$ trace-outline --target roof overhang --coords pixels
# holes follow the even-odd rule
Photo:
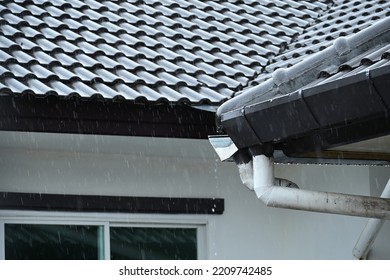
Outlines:
[[[238,149],[245,149],[253,146],[271,144],[275,150],[280,150],[289,157],[303,157],[336,159],[367,160],[377,163],[390,162],[390,145],[385,145],[379,152],[370,150],[370,145],[365,145],[366,149],[362,149],[355,151],[347,146],[350,144],[388,135],[390,134],[390,97],[389,93],[390,83],[390,65],[352,75],[348,75],[344,78],[312,87],[303,88],[288,94],[258,102],[249,102],[239,105],[233,103],[242,101],[234,98],[228,101],[229,105],[221,107],[218,113],[218,118],[221,126],[233,141]],[[224,108],[235,108],[232,110],[224,110]]]

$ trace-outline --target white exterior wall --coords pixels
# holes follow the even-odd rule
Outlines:
[[[351,251],[367,219],[362,218],[270,208],[263,206],[253,193],[241,185],[235,163],[220,163],[207,140],[195,140],[69,135],[0,132],[0,191],[132,196],[193,197],[209,198],[216,197],[225,199],[225,212],[221,215],[162,215],[170,219],[199,219],[207,221],[206,232],[206,258],[215,259],[352,259]],[[301,188],[369,195],[374,175],[385,181],[390,169],[383,168],[375,174],[378,169],[362,166],[282,165],[276,165],[276,175],[296,182]],[[390,232],[390,228],[384,228],[383,234],[375,245],[372,256],[379,258],[390,258],[390,248],[382,249],[382,243],[389,241],[384,236]],[[383,250],[376,254],[374,250]]]

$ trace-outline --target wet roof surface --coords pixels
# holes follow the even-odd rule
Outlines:
[[[258,1],[169,1],[147,1],[123,0],[115,1],[43,0],[13,1],[7,0],[0,3],[0,92],[17,95],[30,94],[38,96],[49,96],[115,99],[142,102],[162,102],[196,104],[219,104],[243,89],[264,81],[275,69],[292,65],[311,54],[327,47],[339,36],[355,33],[389,14],[390,3],[386,1],[291,1],[262,0]]]

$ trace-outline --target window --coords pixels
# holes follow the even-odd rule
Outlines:
[[[5,224],[5,259],[16,260],[46,260],[50,259],[59,260],[84,260],[104,259],[103,249],[99,244],[99,239],[101,239],[103,230],[101,226],[74,225],[57,225],[35,224]]]
[[[118,260],[130,259],[131,260],[144,259],[142,260],[165,259],[177,260],[179,259],[186,260],[190,259],[192,260],[197,259],[197,236],[196,229],[192,228],[149,228],[127,227],[110,227],[110,234],[111,259]]]
[[[80,216],[74,213],[59,217],[57,213],[40,213],[41,217],[36,218],[37,212],[30,212],[34,216],[33,223],[30,219],[14,217],[6,217],[4,221],[0,220],[0,259],[25,260],[31,260],[35,259],[42,260],[58,259],[63,260],[94,260],[99,259],[128,260],[155,260],[159,259],[180,260],[204,258],[205,230],[205,222],[201,222],[191,219],[181,222],[159,219],[159,215],[148,216],[148,222],[140,222],[139,218],[144,221],[143,215],[134,215],[138,219],[131,220],[128,215],[114,214],[102,215],[104,219],[98,218],[94,215],[85,213]],[[22,211],[24,215],[27,211]]]

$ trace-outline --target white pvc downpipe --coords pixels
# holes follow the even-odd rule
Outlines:
[[[253,161],[249,161],[251,162],[245,163],[237,164],[239,172],[240,178],[243,184],[251,190],[253,191],[255,186],[254,185]],[[273,168],[272,170],[272,174],[267,174],[265,173],[258,176],[265,176],[263,177],[268,183],[272,182],[271,185],[283,187],[294,188],[298,188],[298,186],[294,183],[288,180],[280,178],[274,178],[273,172]]]
[[[365,227],[360,235],[352,252],[353,256],[357,259],[365,259],[375,240],[385,220],[372,218],[368,220],[368,221]],[[382,193],[381,198],[390,198],[390,179],[386,185]]]
[[[282,208],[337,214],[384,219],[390,219],[390,199],[366,196],[337,193],[314,191],[278,186],[274,184],[275,180],[274,175],[273,159],[262,155],[253,156],[253,188],[260,200],[267,206]]]

